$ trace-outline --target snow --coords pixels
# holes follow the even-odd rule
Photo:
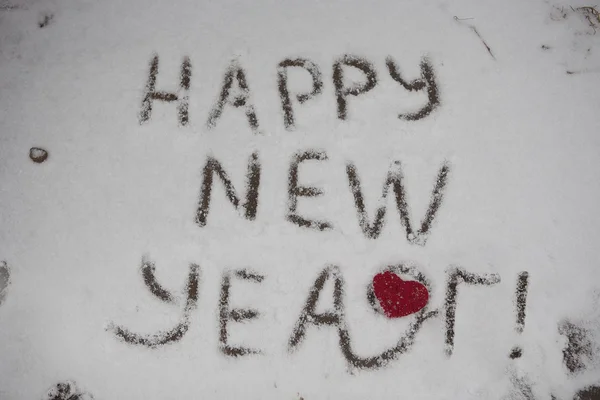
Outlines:
[[[0,400],[41,399],[59,382],[76,381],[75,392],[98,399],[384,399],[401,398],[424,399],[570,399],[586,385],[600,385],[600,270],[598,266],[600,173],[600,90],[600,38],[580,7],[594,5],[582,2],[383,1],[379,2],[341,1],[119,1],[7,0],[0,4],[0,260],[10,274],[0,285]],[[338,266],[344,281],[343,305],[354,352],[365,358],[395,345],[416,316],[391,320],[373,311],[366,296],[371,279],[388,265],[415,265],[431,282],[429,309],[440,313],[424,322],[408,352],[374,370],[351,367],[342,354],[335,326],[307,326],[305,339],[290,353],[288,343],[317,276],[328,266]],[[246,173],[250,154],[257,152],[262,167],[255,221],[244,219],[244,209],[235,210],[215,175],[206,227],[195,222],[204,170],[209,155],[220,162],[242,202],[246,199]],[[276,68],[285,58],[309,58],[321,68],[323,92],[301,105],[292,97],[296,129],[285,130]],[[442,201],[424,245],[408,242],[391,190],[382,204],[382,188],[394,161],[400,161],[411,223],[417,229],[426,213],[439,170],[446,161],[451,168]],[[229,323],[230,344],[260,349],[262,353],[233,358],[219,351],[219,306],[223,274],[245,268],[266,277],[261,283],[232,278],[229,308],[257,309],[258,319]],[[347,120],[338,119],[333,64],[347,53],[372,62],[379,81],[372,91],[347,98]],[[200,265],[197,306],[189,314],[189,328],[182,340],[153,349],[123,342],[109,328],[115,324],[144,335],[170,329],[182,319],[190,263]],[[178,124],[177,104],[154,101],[150,119],[141,125],[139,118],[153,55],[159,56],[156,90],[176,93],[183,57],[190,58],[189,124]],[[244,109],[226,105],[212,129],[206,123],[222,88],[224,74],[233,61],[243,68],[260,129],[250,129]],[[306,218],[328,221],[334,229],[323,231],[299,227],[288,221],[288,176],[293,155],[307,150],[324,151],[328,159],[300,163],[298,184],[323,189],[319,197],[298,197],[297,212]],[[386,57],[392,58],[408,82],[420,77],[423,57],[432,62],[441,103],[429,116],[415,122],[399,119],[398,114],[417,111],[428,101],[425,93],[407,91],[387,73]],[[453,355],[446,354],[445,300],[449,270],[458,266],[473,274],[499,274],[500,283],[489,286],[458,284]],[[562,359],[567,341],[558,326],[567,319],[585,328],[593,348],[581,371],[570,373]],[[369,221],[379,205],[387,205],[386,221],[378,238],[369,240],[362,232],[346,170],[349,161],[356,165]],[[525,326],[518,334],[514,301],[518,273],[529,271]],[[140,269],[147,260],[155,264],[156,280],[178,300],[169,305],[149,293]],[[306,70],[288,70],[289,93],[310,91],[311,79]],[[326,281],[315,312],[333,311],[334,281]],[[364,73],[346,66],[346,84],[366,82]],[[29,158],[31,148],[46,149],[49,158],[38,164]],[[515,345],[524,349],[521,359],[508,358]]]

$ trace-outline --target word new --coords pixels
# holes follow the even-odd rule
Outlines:
[[[400,161],[394,161],[391,166],[384,181],[380,205],[375,212],[374,218],[370,221],[366,208],[358,172],[356,167],[351,161],[345,165],[349,188],[353,196],[359,224],[363,233],[367,238],[376,239],[379,235],[384,224],[387,210],[385,201],[390,190],[393,192],[401,223],[405,228],[407,240],[412,244],[425,245],[429,233],[437,212],[442,203],[451,165],[444,161],[435,180],[428,208],[419,228],[414,229],[409,216],[407,195]],[[245,219],[254,220],[257,214],[261,168],[259,155],[256,151],[250,157],[247,166],[245,200],[241,199],[228,174],[218,160],[209,156],[203,169],[203,176],[195,222],[201,227],[206,226],[209,213],[214,176],[218,177],[224,186],[226,196],[235,209],[242,211]],[[327,152],[320,150],[306,150],[295,153],[291,159],[288,176],[288,190],[287,221],[301,227],[315,229],[321,231],[333,229],[333,225],[329,221],[310,219],[297,212],[298,200],[303,197],[315,197],[323,195],[324,191],[320,188],[300,183],[299,172],[299,165],[308,161],[328,161]]]

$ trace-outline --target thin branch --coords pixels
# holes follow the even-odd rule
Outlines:
[[[596,73],[600,72],[600,67],[595,67],[597,68],[587,68],[579,70],[568,70],[565,72],[569,75],[588,74],[592,73]]]
[[[486,48],[488,52],[495,61],[496,59],[496,58],[492,52],[491,48],[490,47],[482,37],[475,27],[474,26],[470,26],[470,27],[475,34],[479,37],[481,41],[484,45]]]
[[[496,59],[490,47],[486,42],[478,31],[473,25],[467,24],[466,24],[478,37],[483,44],[490,55],[495,61]],[[455,15],[454,18],[457,22],[462,23],[461,21],[469,19],[474,19],[472,18],[459,18]]]

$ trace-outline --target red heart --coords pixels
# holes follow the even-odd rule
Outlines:
[[[417,312],[426,306],[429,296],[427,288],[419,282],[415,281],[404,281],[397,275],[390,271],[376,274],[373,279],[373,286],[374,292],[385,314],[389,318],[396,318],[410,315]]]

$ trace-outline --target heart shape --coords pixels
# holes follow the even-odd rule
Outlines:
[[[373,290],[385,314],[389,318],[398,318],[413,314],[419,311],[425,307],[429,298],[429,294],[427,288],[421,283],[417,281],[404,281],[397,275],[389,270],[375,275],[373,279]]]

